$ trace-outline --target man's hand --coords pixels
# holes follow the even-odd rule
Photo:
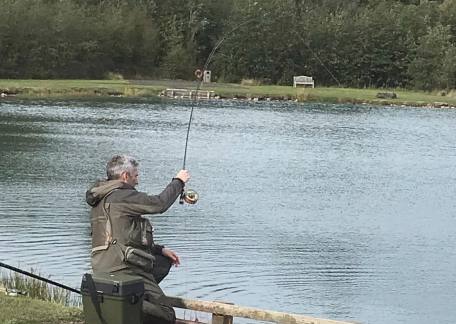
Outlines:
[[[180,179],[181,180],[185,183],[190,179],[190,175],[188,171],[186,170],[180,170],[176,176],[176,178]]]
[[[165,247],[165,248],[162,249],[162,255],[171,259],[173,265],[176,266],[176,267],[180,265],[180,261],[178,255],[172,250]]]

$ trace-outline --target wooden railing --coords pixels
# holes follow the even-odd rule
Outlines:
[[[233,321],[233,317],[238,317],[251,319],[261,321],[271,322],[285,324],[355,324],[352,322],[348,322],[310,317],[298,314],[293,314],[275,311],[246,307],[220,302],[214,302],[197,300],[166,296],[163,302],[168,305],[173,307],[203,312],[212,313],[212,324],[231,324]]]
[[[164,96],[172,98],[176,98],[189,99],[195,98],[200,99],[209,99],[214,98],[215,94],[214,91],[190,89],[166,89],[161,92],[161,95]]]

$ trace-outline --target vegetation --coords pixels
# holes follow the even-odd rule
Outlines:
[[[65,306],[80,306],[80,298],[69,291],[46,283],[47,282],[42,281],[13,272],[8,273],[0,272],[0,295],[11,292],[15,295],[26,296],[30,298],[56,303]],[[35,272],[32,268],[31,273],[35,274]],[[42,275],[38,274],[36,275],[40,276]]]
[[[82,308],[74,307],[80,304],[79,299],[63,289],[49,285],[42,281],[27,277],[14,273],[9,274],[2,272],[0,278],[0,323],[11,324],[36,324],[40,323],[59,324],[84,324]]]
[[[120,96],[136,96],[140,97],[157,96],[163,88],[163,86],[157,85],[147,85],[133,84],[127,81],[121,80],[17,80],[12,79],[8,80],[0,80],[0,92],[9,95],[17,96],[22,98],[51,97],[57,97],[62,98],[75,97]]]
[[[58,304],[30,298],[31,297],[13,297],[0,294],[0,323],[9,324],[40,324],[44,323],[51,324],[82,324],[84,323],[82,310],[80,308],[68,307]]]
[[[296,89],[291,86],[269,85],[256,85],[221,83],[203,84],[202,89],[214,91],[215,95],[221,98],[256,100],[294,100],[303,102],[354,103],[365,103],[386,105],[429,106],[443,107],[442,106],[456,107],[456,91],[415,91],[395,88],[394,92],[398,97],[394,99],[377,99],[378,89],[364,89],[331,87],[303,88]],[[32,99],[43,98],[73,99],[82,98],[104,98],[110,96],[123,98],[129,100],[144,100],[140,98],[157,100],[157,95],[167,88],[180,88],[195,89],[196,82],[177,80],[150,80],[146,81],[104,80],[0,80],[0,92],[15,94],[14,99],[28,98]],[[10,100],[8,96],[0,100]]]
[[[292,84],[292,75],[312,75],[319,86],[337,86],[357,88],[378,88],[453,89],[456,85],[456,0],[319,0],[159,0],[0,0],[0,78],[35,79],[77,78],[122,80],[151,78],[192,79],[194,68],[203,66],[210,52],[221,39],[225,40],[213,57],[210,67],[218,81],[239,82],[243,79],[252,79],[262,84]]]

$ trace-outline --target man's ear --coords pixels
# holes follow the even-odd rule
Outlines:
[[[120,180],[124,181],[122,182],[127,182],[128,178],[128,173],[129,172],[126,171],[122,172],[120,176]]]

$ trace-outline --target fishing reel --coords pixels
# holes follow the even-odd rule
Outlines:
[[[195,191],[191,189],[186,189],[188,190],[183,190],[180,196],[179,202],[180,204],[184,204],[184,202],[188,204],[196,204],[199,198],[199,194]]]

